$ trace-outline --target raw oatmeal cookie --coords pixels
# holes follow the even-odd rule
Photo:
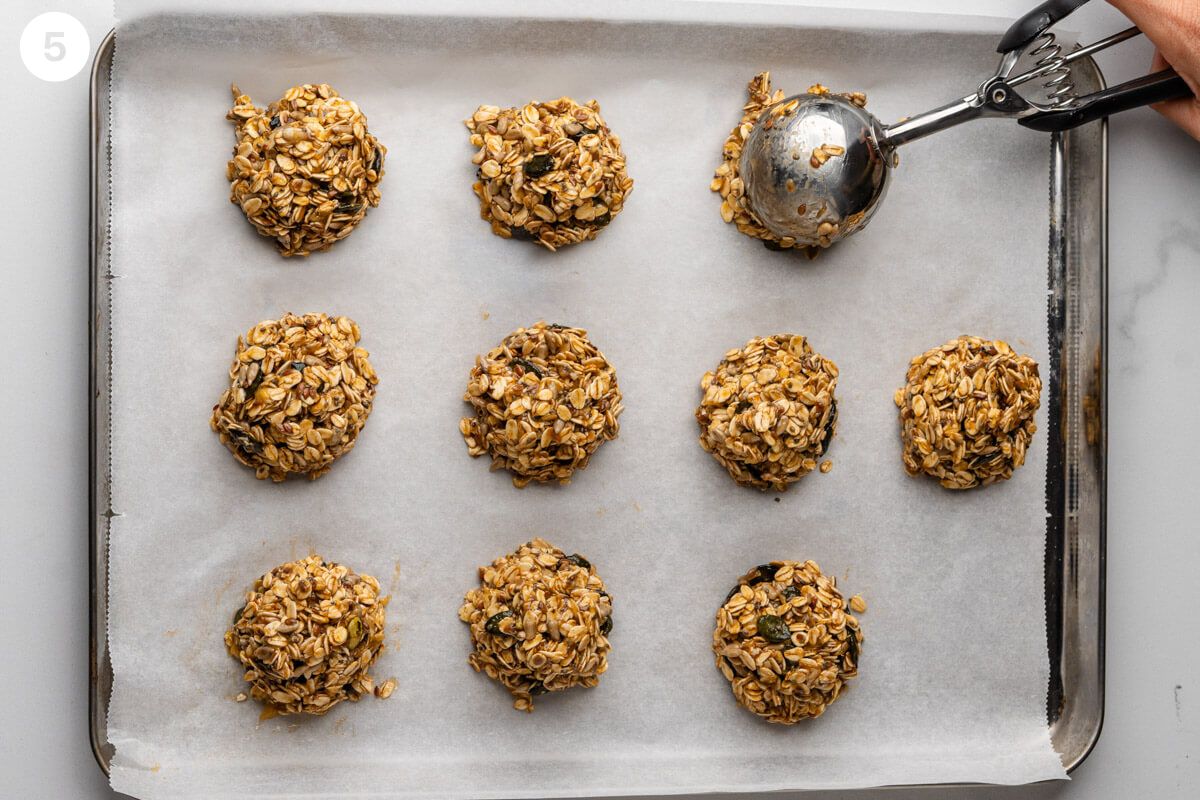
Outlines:
[[[781,491],[816,468],[835,434],[837,406],[834,394],[839,373],[835,363],[815,352],[803,336],[783,334],[752,339],[743,347],[729,351],[714,372],[705,373],[700,384],[703,396],[695,416],[700,427],[700,445],[718,461],[738,484]],[[829,470],[823,463],[822,473]]]
[[[226,117],[236,123],[237,142],[227,170],[232,202],[237,205],[260,234],[273,238],[282,256],[305,255],[327,249],[335,242],[347,236],[363,220],[369,207],[378,206],[386,149],[367,129],[367,119],[354,102],[342,98],[328,84],[307,84],[290,88],[281,98],[262,110],[233,85],[234,105]]]
[[[371,410],[378,380],[365,349],[357,346],[361,334],[356,323],[346,317],[330,317],[321,312],[300,316],[287,312],[281,319],[260,322],[238,339],[235,358],[229,369],[229,385],[213,410],[209,425],[239,462],[254,469],[257,478],[279,482],[296,473],[315,479],[328,471],[335,460],[353,448]]]
[[[612,601],[594,567],[579,554],[568,555],[542,539],[535,539],[479,569],[480,586],[467,592],[458,616],[469,625],[473,650],[468,660],[471,667],[502,683],[512,693],[516,710],[533,711],[533,696],[579,686],[594,687],[607,668],[608,636],[612,628]]]
[[[244,678],[250,685],[250,695],[276,714],[306,713],[321,716],[343,700],[355,701],[372,690],[380,697],[388,697],[396,685],[393,678],[376,687],[368,671],[383,649],[385,610],[389,597],[380,597],[378,580],[370,576],[355,574],[349,567],[324,561],[314,554],[304,559],[280,565],[256,580],[223,640],[229,653],[246,668]]]
[[[766,114],[765,126],[773,124],[773,118],[792,114],[799,103],[794,100],[783,104],[786,97],[782,90],[771,91],[770,72],[762,72],[754,77],[747,86],[748,100],[744,107],[741,120],[731,132],[723,147],[721,164],[716,170],[709,188],[722,196],[721,217],[727,223],[733,223],[741,233],[763,241],[768,250],[802,249],[809,258],[815,258],[820,249],[830,246],[840,235],[835,223],[823,222],[818,229],[818,244],[813,246],[789,237],[779,237],[762,224],[747,202],[743,181],[739,174],[739,164],[746,141],[757,122]],[[810,153],[794,153],[792,157],[807,158],[815,169],[831,158],[838,158],[844,154],[843,147],[823,144]],[[867,104],[866,95],[860,92],[838,94],[862,109]],[[819,83],[809,87],[806,93],[814,96],[835,94]],[[797,209],[800,214],[818,214],[818,221],[824,213],[823,209]],[[847,219],[845,227],[849,229],[860,224],[861,219]]]
[[[1024,463],[1026,450],[1036,430],[1035,416],[1040,404],[1041,381],[1035,359],[1015,353],[1007,343],[970,336],[961,336],[912,359],[907,372],[906,385],[895,392],[894,401],[899,408],[904,466],[909,475],[924,473],[937,479],[944,488],[967,489],[1007,479]]]
[[[583,105],[566,96],[550,102],[532,102],[518,109],[481,105],[465,123],[470,132],[470,144],[478,149],[471,161],[479,167],[473,188],[480,201],[481,214],[498,237],[531,239],[551,250],[592,239],[621,211],[626,197],[632,191],[633,181],[629,178],[619,138],[609,130],[594,99]]]
[[[576,470],[584,469],[601,444],[618,436],[618,416],[624,410],[614,368],[588,338],[585,330],[541,322],[515,331],[485,355],[477,357],[463,399],[474,407],[474,416],[461,419],[460,429],[471,456],[491,455],[493,469],[509,469],[514,485],[521,489],[531,481],[568,483]]]
[[[759,566],[742,576],[717,612],[712,644],[716,665],[729,682],[735,698],[743,707],[773,723],[791,724],[821,715],[840,695],[848,680],[858,675],[857,664],[863,639],[857,618],[848,611],[865,612],[865,603],[856,595],[846,602],[837,588],[835,578],[824,576],[815,562],[777,561]]]

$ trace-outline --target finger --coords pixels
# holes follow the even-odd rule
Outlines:
[[[1195,139],[1200,140],[1200,102],[1190,98],[1184,98],[1156,104],[1152,107]]]
[[[1152,61],[1151,73],[1155,73],[1170,68],[1175,68],[1167,60],[1157,48]],[[1181,74],[1181,76],[1195,97],[1200,97],[1200,88],[1192,78],[1185,74]]]
[[[1108,0],[1111,4],[1133,21],[1158,49],[1177,58],[1186,52],[1190,46],[1187,38],[1189,26],[1185,24],[1195,12],[1174,0]]]

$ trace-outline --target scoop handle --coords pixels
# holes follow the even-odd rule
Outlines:
[[[997,48],[997,52],[1004,53],[1023,49],[1038,36],[1057,22],[1069,15],[1089,0],[1047,0],[1036,7],[1013,23],[1002,38]]]
[[[1067,130],[1119,112],[1167,100],[1193,96],[1190,86],[1172,68],[1141,77],[1082,98],[1073,106],[1065,109],[1042,112],[1020,119],[1019,124],[1033,130],[1048,132]]]

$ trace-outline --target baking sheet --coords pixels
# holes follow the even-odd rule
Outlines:
[[[810,262],[767,251],[722,223],[708,182],[753,72],[769,66],[781,88],[798,92],[813,81],[866,91],[885,121],[956,97],[992,67],[995,34],[825,31],[686,24],[681,18],[727,15],[729,8],[640,3],[640,24],[431,17],[307,16],[292,20],[146,15],[123,3],[114,77],[114,459],[109,631],[115,681],[109,720],[114,788],[145,798],[308,793],[326,796],[529,796],[839,787],[946,781],[1020,782],[1064,776],[1047,738],[1043,570],[1045,445],[1039,437],[1012,482],[961,495],[903,476],[892,395],[911,356],[964,331],[1004,338],[1046,364],[1046,139],[1011,125],[981,122],[905,148],[898,177],[869,231]],[[357,449],[317,483],[263,484],[235,463],[206,427],[238,333],[285,310],[347,313],[359,322],[382,382],[375,410]],[[263,104],[297,81],[327,81],[360,104],[389,153],[382,204],[348,240],[303,262],[281,260],[228,203],[223,171],[234,136],[224,117],[232,79]],[[231,702],[242,681],[220,638],[248,583],[275,563],[313,551],[355,565],[391,588],[390,647],[374,672],[401,680],[391,700],[345,704],[323,719],[258,721],[254,705]],[[621,433],[570,486],[512,489],[507,477],[468,457],[456,429],[469,364],[512,328],[540,319],[583,325],[616,366],[626,401]],[[507,104],[562,94],[600,99],[606,119],[623,139],[636,191],[600,240],[554,254],[494,237],[478,217],[462,120],[481,102]],[[770,558],[812,558],[869,601],[860,677],[822,719],[789,730],[766,725],[735,706],[708,652],[713,612],[737,574]],[[597,689],[541,698],[532,717],[512,711],[507,693],[464,665],[470,642],[455,613],[477,567],[535,534],[590,557],[609,583],[617,609],[610,669]],[[693,414],[700,375],[751,335],[800,332],[842,367],[833,473],[812,475],[779,498],[737,487],[697,445]],[[822,11],[816,21],[851,29],[877,19]],[[788,9],[783,22],[804,23],[803,10]]]

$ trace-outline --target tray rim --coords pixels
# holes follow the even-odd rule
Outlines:
[[[107,739],[108,687],[112,677],[107,642],[107,521],[112,512],[108,500],[108,451],[109,419],[100,419],[101,391],[109,388],[110,353],[102,339],[109,331],[108,277],[99,273],[103,250],[108,246],[107,219],[101,220],[101,191],[108,191],[107,180],[102,188],[101,174],[110,168],[109,139],[101,127],[100,103],[107,102],[117,29],[110,29],[98,46],[91,66],[89,101],[89,320],[89,621],[89,741],[99,770],[108,778],[114,747]],[[1070,752],[1057,751],[1069,776],[1092,754],[1103,728],[1105,705],[1105,612],[1107,499],[1108,306],[1108,121],[1104,118],[1099,124],[1099,202],[1098,229],[1099,331],[1097,354],[1100,366],[1096,391],[1098,407],[1097,464],[1097,572],[1098,588],[1095,720],[1078,740],[1081,744]],[[1065,144],[1071,136],[1055,133],[1052,137],[1051,205],[1062,213],[1062,181],[1055,181],[1054,169],[1061,180],[1067,170]],[[877,789],[985,786],[978,783],[926,783],[881,786]],[[1099,67],[1090,57],[1078,63],[1093,72],[1099,89],[1107,85]],[[1048,709],[1048,722],[1052,743],[1061,714]],[[1052,247],[1049,257],[1051,269],[1055,266],[1056,253]],[[1052,234],[1057,220],[1051,219]]]

